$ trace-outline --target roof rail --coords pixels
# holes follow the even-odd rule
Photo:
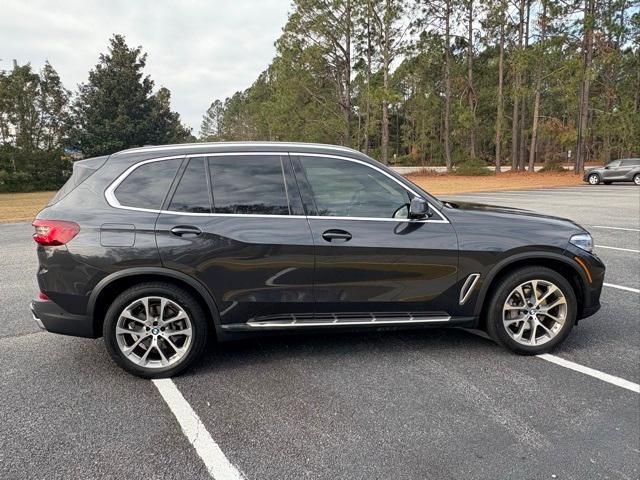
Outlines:
[[[335,150],[360,153],[349,147],[335,145],[316,143],[292,142],[267,142],[243,141],[241,142],[206,142],[162,145],[137,147],[117,152],[114,155],[133,153],[173,150],[192,148],[200,148],[205,149],[217,146],[240,146],[244,145],[253,146],[273,146],[289,148],[302,147],[318,147]]]

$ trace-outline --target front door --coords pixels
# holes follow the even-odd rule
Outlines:
[[[287,154],[224,154],[190,159],[156,223],[156,236],[162,262],[165,267],[179,270],[197,279],[208,288],[217,304],[223,328],[247,327],[246,322],[278,321],[293,315],[311,316],[313,311],[313,243],[308,223],[304,216],[298,191],[292,176],[286,174],[291,167]]]
[[[447,219],[432,207],[432,217],[422,220],[408,220],[408,202],[417,194],[377,167],[359,160],[324,156],[300,156],[294,158],[295,173],[309,214],[308,218],[316,248],[315,285],[317,319],[333,318],[344,321],[350,319],[355,322],[425,318],[444,319],[448,316],[446,294],[457,282],[458,247],[456,234]]]

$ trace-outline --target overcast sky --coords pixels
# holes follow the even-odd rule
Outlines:
[[[67,89],[75,90],[78,84],[87,81],[89,71],[97,63],[99,53],[106,51],[109,38],[115,33],[125,34],[129,46],[141,45],[148,55],[146,71],[155,82],[156,89],[162,86],[169,88],[172,95],[172,107],[181,114],[183,121],[198,132],[202,115],[212,101],[248,87],[269,64],[275,53],[274,43],[286,21],[291,0],[190,0],[186,1],[144,0],[58,0],[54,1],[2,0],[0,4],[0,69],[9,70],[13,58],[20,64],[30,63],[39,70],[47,59],[56,68]]]

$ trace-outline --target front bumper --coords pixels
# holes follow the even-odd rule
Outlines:
[[[92,319],[86,316],[71,314],[60,307],[52,301],[35,299],[31,303],[30,307],[33,318],[39,327],[44,330],[54,333],[90,338],[97,338],[94,326]]]
[[[567,248],[565,255],[581,261],[577,263],[580,271],[584,274],[580,276],[584,279],[582,283],[583,287],[581,307],[578,313],[577,319],[579,320],[590,316],[594,314],[601,308],[600,299],[606,268],[601,259],[596,255],[585,251],[571,244]]]

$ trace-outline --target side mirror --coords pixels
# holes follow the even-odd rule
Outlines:
[[[606,170],[610,169],[610,167],[608,166],[604,166],[605,171]]]
[[[409,212],[409,218],[419,219],[432,216],[431,215],[428,202],[422,198],[418,197],[413,197],[410,203]]]

